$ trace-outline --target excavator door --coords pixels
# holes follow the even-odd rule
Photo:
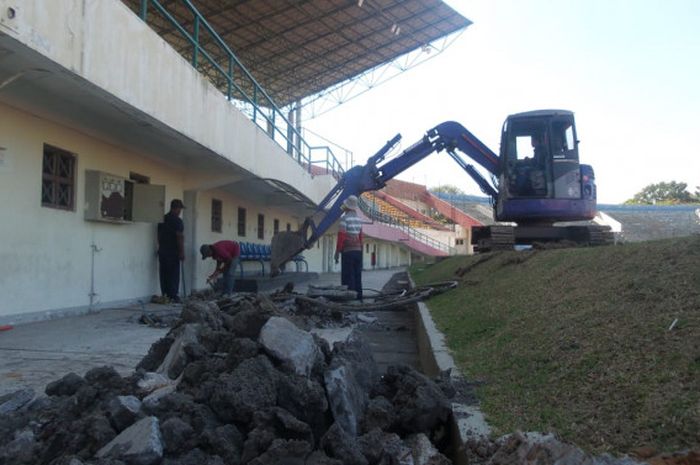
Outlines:
[[[507,186],[506,197],[512,199],[524,198],[575,199],[581,198],[581,178],[573,113],[553,110],[529,112],[510,116],[504,126],[501,144],[501,158],[504,163],[502,185]]]

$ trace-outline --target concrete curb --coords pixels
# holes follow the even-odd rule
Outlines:
[[[451,354],[445,342],[445,336],[438,330],[427,306],[424,302],[419,302],[415,313],[418,349],[420,362],[424,373],[429,376],[435,376],[446,370],[451,370],[451,379],[457,379],[463,378],[457,367]],[[465,405],[460,403],[452,403],[452,409],[451,442],[453,446],[452,460],[459,465],[469,463],[465,450],[468,443],[490,437],[491,430],[478,406]],[[409,280],[412,287],[416,287],[412,277],[408,275]]]

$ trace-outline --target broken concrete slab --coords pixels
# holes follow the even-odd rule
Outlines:
[[[267,353],[288,366],[298,375],[310,376],[314,366],[320,363],[322,356],[311,334],[298,328],[287,319],[279,317],[271,317],[261,329],[259,341]]]
[[[330,457],[340,459],[344,465],[368,465],[368,461],[362,454],[356,439],[348,434],[338,423],[334,423],[325,434],[321,440],[321,445],[323,449]]]
[[[177,382],[172,382],[171,384],[161,387],[152,392],[147,396],[143,400],[143,405],[148,409],[152,409],[156,408],[161,400],[165,397],[171,394],[176,390],[177,386]]]
[[[0,397],[0,415],[16,411],[30,403],[35,398],[35,391],[31,388],[26,388],[14,392],[4,396]]]
[[[354,330],[354,326],[349,327],[329,328],[315,328],[310,331],[312,334],[316,335],[327,342],[331,346],[338,342],[347,342]]]
[[[107,412],[113,427],[119,432],[131,425],[138,417],[141,410],[141,401],[136,397],[132,395],[126,396],[117,396],[110,401],[107,406]]]
[[[448,465],[452,462],[437,450],[425,434],[420,433],[408,437],[405,442],[406,444],[411,450],[414,465]]]
[[[137,382],[137,386],[142,390],[146,392],[151,392],[158,389],[172,384],[172,380],[162,374],[153,372],[146,372]]]
[[[166,374],[171,379],[177,378],[182,372],[187,363],[188,358],[185,347],[190,344],[194,344],[198,343],[198,339],[199,325],[190,323],[178,328],[179,332],[171,346],[165,358],[156,371],[156,373]]]
[[[349,290],[346,285],[326,285],[320,286],[309,284],[306,294],[308,297],[315,298],[322,297],[334,301],[345,301],[357,299],[357,292],[353,290]]]
[[[355,378],[354,374],[350,368],[346,366],[341,366],[327,370],[324,375],[324,380],[329,401],[331,411],[336,422],[343,430],[353,437],[357,436],[358,431],[358,427],[368,400],[367,391],[363,391],[361,385]]]
[[[163,456],[163,444],[159,426],[159,420],[155,417],[146,417],[131,426],[123,431],[115,438],[97,452],[96,456],[99,458],[112,458],[122,460],[131,465],[155,465],[159,463]]]
[[[83,378],[75,373],[71,372],[60,379],[50,383],[46,386],[45,393],[50,396],[69,396],[74,394],[87,382]]]

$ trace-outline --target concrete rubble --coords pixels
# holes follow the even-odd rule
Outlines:
[[[338,329],[349,324],[336,314],[320,315],[288,303],[276,304],[269,297],[251,295],[223,301],[192,301],[185,305],[178,321],[164,338],[154,343],[133,374],[124,378],[109,366],[93,368],[83,376],[71,373],[45,387],[47,396],[35,397],[33,392],[19,392],[0,399],[0,463],[10,465],[40,464],[55,465],[126,465],[313,464],[344,465],[440,464],[451,463],[440,451],[446,447],[450,403],[448,391],[408,366],[395,366],[381,377],[367,344],[352,330],[332,345],[325,339],[311,333],[311,329]]]
[[[353,328],[358,324],[374,324],[369,318],[306,306],[284,296],[245,295],[219,301],[201,299],[188,302],[166,336],[153,344],[130,377],[121,377],[111,366],[92,368],[83,377],[71,372],[46,386],[45,396],[36,397],[31,388],[0,397],[0,465],[444,465],[452,463],[450,458],[461,457],[460,463],[487,465],[631,465],[638,463],[627,457],[593,456],[548,434],[518,433],[495,439],[475,428],[457,427],[467,432],[462,443],[453,442],[451,424],[465,420],[454,409],[458,387],[446,372],[433,380],[406,365],[393,365],[380,375],[368,345]],[[685,462],[668,460],[661,465],[677,465]]]

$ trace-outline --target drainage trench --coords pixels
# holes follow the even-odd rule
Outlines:
[[[424,303],[413,304],[394,310],[371,312],[365,314],[372,319],[359,327],[359,331],[368,343],[381,372],[385,371],[391,365],[404,364],[409,365],[430,378],[436,378],[446,370],[450,370],[451,381],[455,388],[452,404],[453,415],[448,424],[448,441],[439,448],[454,464],[467,464],[468,459],[464,452],[464,442],[467,435],[483,436],[490,434],[478,408],[478,404],[473,386],[459,376],[450,355],[432,321]],[[414,287],[406,271],[394,274],[381,290],[382,293],[394,294]]]

